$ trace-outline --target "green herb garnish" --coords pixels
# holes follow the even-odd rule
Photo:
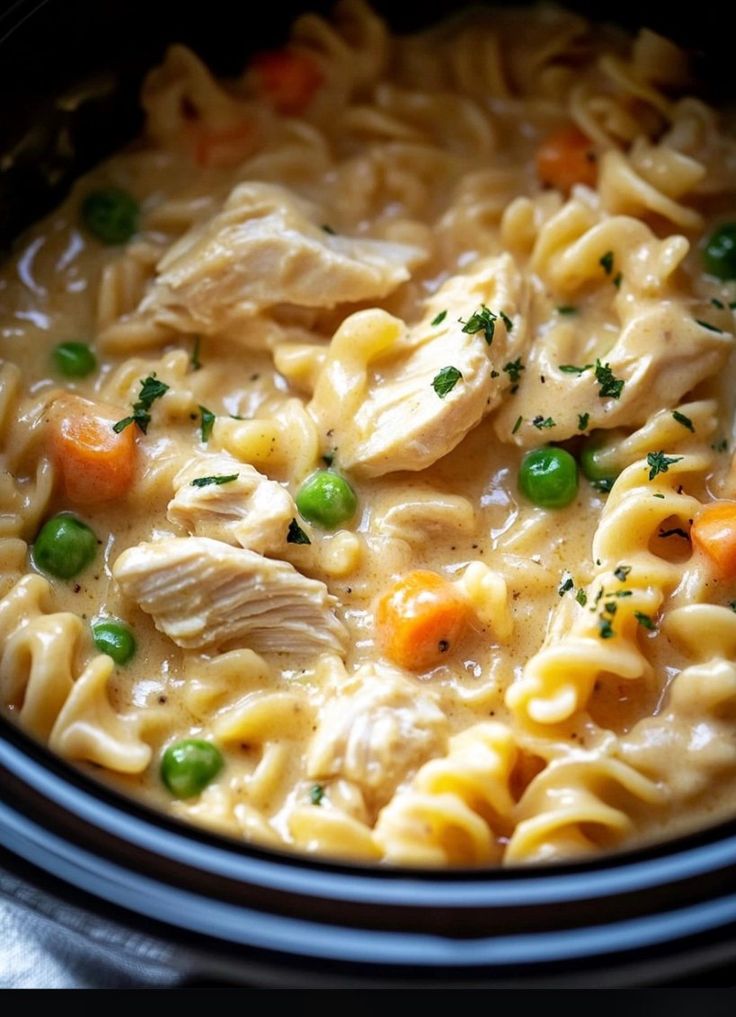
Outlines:
[[[608,639],[614,637],[614,632],[610,618],[600,617],[597,621],[600,639]]]
[[[319,784],[316,784],[311,787],[309,794],[310,800],[312,805],[319,806],[324,798],[325,790],[323,786]]]
[[[670,466],[682,460],[683,457],[668,457],[661,451],[647,454],[647,463],[650,467],[649,480],[653,480],[658,474],[667,472]]]
[[[458,381],[462,379],[462,374],[455,366],[447,366],[440,370],[433,380],[432,386],[440,399],[444,399],[454,388]]]
[[[588,428],[589,418],[589,413],[578,414],[578,428],[580,431],[584,431]]]
[[[501,369],[506,373],[507,373],[512,384],[511,393],[513,394],[518,390],[521,374],[525,369],[525,367],[522,362],[521,356],[514,361],[508,363]]]
[[[299,525],[295,519],[292,519],[289,525],[286,539],[288,543],[307,545],[311,544],[311,540],[305,532]]]
[[[713,332],[720,334],[724,334],[722,329],[706,321],[697,318],[693,320],[695,320],[697,324],[706,329]]]
[[[149,376],[140,382],[141,388],[138,399],[133,405],[133,414],[124,418],[113,425],[113,429],[116,433],[120,433],[128,426],[134,423],[142,433],[146,434],[151,418],[150,409],[154,401],[160,398],[169,390],[169,386],[156,378],[155,374]]]
[[[201,422],[200,424],[201,440],[206,443],[209,439],[212,433],[216,417],[214,413],[202,405],[199,405],[200,417]]]
[[[614,571],[614,575],[620,582],[625,582],[632,569],[632,566],[623,565],[619,565]]]
[[[565,364],[563,365],[558,365],[558,370],[565,373],[573,373],[581,376],[586,371],[593,368],[594,364],[589,364],[582,366],[578,366],[570,364]]]
[[[603,268],[606,274],[609,275],[612,273],[614,264],[614,252],[609,250],[600,257],[599,263]]]
[[[440,325],[445,319],[447,315],[447,309],[444,309],[437,314],[435,318],[431,322],[431,326],[435,327]]]
[[[462,332],[468,334],[474,334],[483,331],[486,342],[490,346],[492,343],[495,330],[495,323],[498,316],[491,311],[488,307],[482,305],[465,323],[461,318],[460,320],[463,324]]]
[[[198,334],[194,339],[192,351],[190,358],[190,363],[193,371],[198,371],[201,367],[200,352],[201,338]]]
[[[656,625],[650,615],[640,611],[635,611],[634,616],[639,624],[644,628],[650,631],[656,631]]]
[[[595,376],[599,386],[599,395],[601,398],[610,397],[616,399],[620,398],[625,382],[623,379],[619,379],[615,377],[609,363],[603,364],[597,358],[595,366]]]
[[[522,416],[519,416],[516,421],[512,429],[511,433],[516,434],[521,426],[523,420]]]
[[[534,427],[540,430],[545,429],[549,429],[555,427],[556,423],[553,418],[549,417],[544,418],[541,414],[534,417],[531,422]]]
[[[677,410],[672,412],[673,419],[693,433],[695,433],[695,429],[691,419]]]
[[[238,473],[229,475],[216,475],[196,478],[191,481],[189,485],[199,488],[215,485],[220,486],[235,481],[239,475]]]

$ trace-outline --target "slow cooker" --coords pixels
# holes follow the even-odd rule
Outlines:
[[[0,718],[0,892],[41,916],[48,934],[64,940],[65,950],[128,977],[160,984],[212,982],[287,987],[353,986],[578,987],[734,983],[736,966],[736,821],[658,845],[572,864],[499,870],[436,871],[362,867],[258,849],[174,821],[120,796],[66,765]],[[221,73],[236,72],[254,50],[277,45],[303,4],[288,1],[261,5],[210,0],[204,8],[154,0],[98,3],[93,0],[21,0],[0,11],[0,239],[8,245],[22,228],[55,205],[76,176],[134,135],[141,125],[137,97],[141,78],[170,41],[185,41]],[[714,4],[679,13],[649,4],[646,23],[682,41],[696,54],[707,93],[727,101],[730,34]],[[421,5],[377,3],[399,30],[434,20],[456,5],[428,0]],[[628,27],[641,20],[634,3],[619,3],[608,12]],[[596,16],[596,5],[569,4]],[[314,1],[309,8],[325,10],[331,5]]]

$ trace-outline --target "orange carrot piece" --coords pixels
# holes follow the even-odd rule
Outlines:
[[[703,552],[712,562],[721,576],[727,579],[736,579],[736,501],[717,501],[706,506],[696,517],[691,528],[691,539],[694,547]]]
[[[400,666],[416,672],[438,665],[455,646],[462,636],[469,621],[470,609],[466,600],[453,584],[435,572],[424,570],[415,570],[401,577],[376,603],[375,616],[379,641],[387,657]]]
[[[321,70],[310,56],[299,51],[281,50],[261,53],[255,56],[251,65],[256,77],[260,91],[279,112],[289,115],[296,115],[303,112],[324,80]]]
[[[538,177],[541,183],[557,188],[566,193],[577,183],[595,186],[597,178],[596,154],[591,142],[577,127],[569,126],[556,131],[543,140],[536,153],[536,165]]]
[[[125,496],[132,484],[135,470],[136,448],[133,424],[118,434],[113,430],[113,424],[124,415],[118,408],[85,399],[75,395],[66,395],[56,400],[51,406],[48,417],[50,451],[62,481],[65,492],[70,501],[82,505],[111,501]]]

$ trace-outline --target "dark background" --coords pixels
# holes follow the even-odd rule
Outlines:
[[[160,60],[166,44],[175,40],[188,44],[215,70],[224,74],[240,72],[252,50],[278,45],[286,37],[291,20],[305,8],[328,12],[334,3],[317,0],[260,0],[207,0],[203,5],[165,0],[0,0],[0,245],[7,246],[19,231],[58,202],[73,178],[137,133],[141,122],[137,99],[142,74]],[[732,29],[736,22],[731,6],[720,2],[683,5],[616,0],[611,4],[571,2],[566,5],[596,18],[635,28],[643,23],[674,38],[693,52],[706,94],[736,95],[736,76],[733,71],[736,42]],[[399,30],[413,29],[469,4],[442,0],[425,0],[421,3],[374,0],[374,5]],[[84,81],[100,94],[74,111],[60,111],[53,98]],[[2,154],[17,149],[11,166]]]

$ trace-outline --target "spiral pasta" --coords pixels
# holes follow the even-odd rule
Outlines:
[[[395,32],[364,0],[340,0],[331,16],[302,14],[279,49],[243,56],[243,72],[219,81],[195,51],[174,42],[143,82],[143,138],[82,177],[60,208],[21,238],[0,273],[0,711],[92,775],[177,816],[251,843],[370,863],[468,867],[576,858],[658,838],[732,814],[735,781],[736,477],[732,394],[736,299],[736,148],[729,111],[712,108],[696,94],[685,53],[648,28],[633,36],[556,7],[473,9],[408,35]]]

